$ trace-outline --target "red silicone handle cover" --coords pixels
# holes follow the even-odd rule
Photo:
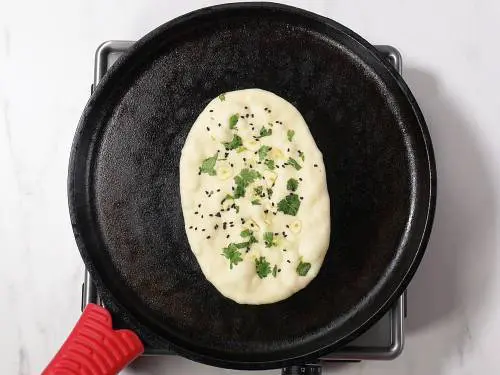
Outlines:
[[[94,304],[88,304],[73,330],[59,351],[41,375],[112,375],[116,374],[144,351],[143,344],[135,333],[129,330],[113,330],[111,315],[106,309]]]

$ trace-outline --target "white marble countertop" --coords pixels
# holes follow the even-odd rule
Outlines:
[[[416,96],[427,119],[433,139],[438,167],[438,203],[434,228],[425,258],[409,289],[406,346],[402,355],[393,362],[366,362],[325,368],[325,374],[438,374],[455,375],[500,373],[500,357],[497,346],[500,335],[500,243],[498,214],[500,206],[500,70],[499,65],[500,1],[422,0],[360,1],[287,1],[330,17],[353,29],[373,43],[395,45],[404,57],[404,76]],[[69,151],[76,125],[88,95],[93,72],[93,55],[98,44],[109,39],[136,39],[167,20],[186,12],[216,2],[199,0],[170,1],[90,0],[7,1],[0,0],[0,235],[0,374],[38,374],[57,350],[79,315],[82,266],[69,223],[66,193],[66,177]],[[206,367],[177,357],[139,359],[125,374],[228,374],[237,372]]]

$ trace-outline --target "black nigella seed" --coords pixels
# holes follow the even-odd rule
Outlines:
[[[233,167],[234,167],[234,164],[231,163],[230,166]]]
[[[205,230],[205,228],[203,228],[202,231],[203,233]]]
[[[275,232],[274,235],[277,236],[280,234],[277,232]]]
[[[279,168],[279,165],[276,165],[276,168]]]
[[[300,197],[300,200],[303,200],[304,198],[305,197]]]
[[[266,107],[263,109],[266,111],[269,109]]]
[[[198,215],[199,212],[197,211],[193,213],[196,215]]]
[[[213,112],[213,109],[210,109],[209,112]]]
[[[243,108],[247,110],[248,108],[248,106],[246,106]]]
[[[208,195],[210,193],[207,191],[205,191],[205,194]]]
[[[245,117],[244,116],[240,116],[240,118],[244,119]]]
[[[247,113],[245,117],[247,118],[251,115],[248,114]]]
[[[218,127],[221,127],[221,123],[218,123]]]
[[[208,236],[207,235],[206,239],[210,239],[212,237]]]
[[[222,190],[218,189],[217,188],[217,192],[220,192]]]
[[[286,225],[286,228],[289,228],[289,225]]]
[[[276,212],[272,212],[274,213],[272,214],[276,216],[278,214]]]
[[[314,164],[314,167],[318,167],[318,165],[316,164]]]
[[[223,229],[226,230],[227,228],[227,224],[225,221],[223,224]]]
[[[249,225],[252,227],[254,227],[254,224],[252,223]]]
[[[218,225],[217,223],[214,227],[215,230],[217,230],[219,226]]]
[[[201,204],[198,204],[198,208],[201,208]]]
[[[213,217],[213,214],[209,214],[209,217]]]
[[[254,118],[255,117],[254,114],[251,114],[251,118]]]
[[[230,222],[229,223],[229,224],[233,224],[235,222],[232,221]]]
[[[266,209],[267,210],[264,210],[265,215],[266,214],[270,211]]]
[[[215,214],[215,216],[220,218],[221,217],[221,213],[219,212]]]
[[[255,131],[255,128],[253,126],[251,129],[253,130],[251,131]]]
[[[273,201],[272,204],[273,208],[275,205]]]
[[[232,190],[233,192],[235,189],[233,185]]]
[[[281,269],[278,269],[278,272],[281,272]]]
[[[201,171],[200,172],[199,170],[198,175],[201,175]]]
[[[251,165],[250,163],[249,168],[253,168],[252,163]]]
[[[204,217],[203,213],[201,216],[202,220]]]
[[[288,250],[284,249],[282,250],[285,252]]]
[[[284,237],[286,235],[287,234],[283,231],[282,233]]]
[[[189,229],[192,229],[193,227],[194,226],[190,226]]]
[[[229,233],[226,237],[227,238],[229,238],[230,237]]]
[[[199,228],[195,227],[195,229],[194,227],[195,231]]]
[[[287,263],[291,263],[291,261],[289,260],[287,260]]]
[[[243,158],[243,161],[246,162],[246,158]]]
[[[303,181],[303,179],[301,178],[299,178],[299,181]]]
[[[287,152],[290,152],[290,148],[289,149],[288,147]]]

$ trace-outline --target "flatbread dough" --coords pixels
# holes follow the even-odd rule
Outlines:
[[[186,232],[192,250],[206,278],[225,296],[241,304],[267,304],[285,299],[303,288],[317,275],[329,246],[330,228],[330,205],[323,160],[305,121],[297,109],[291,104],[273,93],[259,89],[247,89],[222,94],[210,102],[196,120],[185,142],[180,161],[180,192]]]

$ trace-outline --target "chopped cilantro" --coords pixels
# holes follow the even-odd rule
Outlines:
[[[222,255],[224,256],[229,260],[230,264],[230,269],[232,269],[234,264],[235,265],[236,265],[243,260],[241,256],[241,254],[236,245],[232,243],[230,243],[227,248],[223,248],[223,252]]]
[[[241,146],[237,149],[237,153],[240,153],[245,151],[248,149],[245,147]]]
[[[218,155],[217,153],[212,157],[207,158],[203,161],[201,166],[199,169],[199,173],[206,173],[210,175],[211,176],[215,176],[216,172],[214,168],[217,160]]]
[[[239,175],[235,176],[234,178],[236,185],[235,193],[233,198],[239,198],[244,196],[246,187],[255,181],[256,179],[261,177],[261,174],[259,172],[246,168],[241,171]]]
[[[226,150],[231,150],[236,149],[241,146],[242,146],[242,140],[237,134],[233,135],[233,140],[232,138],[231,142],[223,142],[224,147],[225,145]]]
[[[299,276],[306,276],[311,267],[311,264],[309,263],[302,262],[302,259],[296,269],[296,271]]]
[[[305,160],[305,156],[303,152],[299,150],[298,152],[299,156],[303,162]]]
[[[276,264],[273,268],[272,273],[273,277],[276,277],[277,275],[278,268]]]
[[[270,267],[270,263],[263,257],[262,256],[257,259],[255,259],[256,272],[258,276],[262,279],[266,277],[272,272]]]
[[[268,158],[265,162],[265,165],[270,169],[268,170],[273,170],[275,169],[275,165],[274,160],[269,160]]]
[[[246,229],[240,233],[240,236],[244,238],[246,237],[250,237],[252,235],[252,231],[248,230],[250,229]]]
[[[259,199],[254,199],[256,200],[252,200],[251,203],[253,205],[261,205],[261,203]]]
[[[258,242],[251,231],[247,229],[247,230],[242,231],[240,234],[243,238],[248,238],[248,241],[240,243],[235,244],[235,245],[238,249],[243,248],[249,248],[253,243],[257,243]]]
[[[288,159],[288,164],[292,166],[297,170],[300,170],[302,168],[295,159],[291,158]]]
[[[290,178],[287,182],[287,189],[293,192],[297,190],[298,186],[298,180],[294,179],[295,178]]]
[[[237,123],[239,119],[239,114],[237,113],[235,114],[233,114],[229,119],[229,128],[231,129],[235,129]]]
[[[290,141],[291,142],[295,134],[295,131],[291,130],[289,130],[287,131],[287,135],[288,141]]]
[[[218,96],[218,97],[220,100],[221,101],[225,101],[225,94],[223,93]]]
[[[263,128],[261,129],[259,135],[260,133],[260,137],[264,137],[272,135],[272,129],[266,129],[265,127],[261,127]]]
[[[273,190],[271,188],[267,188],[267,193],[269,198],[271,198],[273,193]]]
[[[267,155],[267,154],[271,149],[271,147],[264,145],[260,147],[258,151],[259,159],[261,161],[265,159]]]
[[[263,236],[264,241],[266,249],[267,248],[274,246],[276,244],[272,241],[274,240],[274,236],[273,232],[265,232]]]
[[[254,192],[257,196],[261,196],[263,192],[263,188],[262,186],[258,186],[254,188]]]
[[[296,215],[299,209],[300,205],[300,200],[298,195],[293,193],[290,193],[290,194],[281,200],[278,204],[278,211],[280,211],[287,215],[294,216]]]

